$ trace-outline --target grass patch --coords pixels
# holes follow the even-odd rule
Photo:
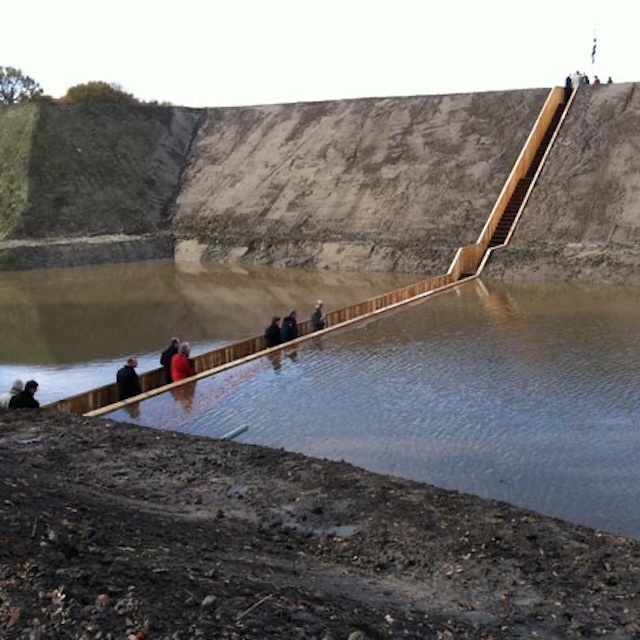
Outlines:
[[[0,271],[15,270],[19,270],[22,268],[22,264],[20,258],[14,251],[10,250],[0,250]]]
[[[159,107],[137,107],[114,105],[43,106],[33,143],[29,174],[29,211],[22,219],[19,236],[32,238],[92,235],[120,233],[136,234],[155,231],[155,223],[145,215],[148,194],[147,175],[150,160],[171,117],[170,109]]]
[[[31,154],[32,142],[39,115],[39,106],[26,104],[28,105],[0,106],[0,238],[9,236],[20,223],[28,205],[29,186],[28,175]]]

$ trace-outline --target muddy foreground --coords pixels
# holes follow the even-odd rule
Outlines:
[[[0,638],[124,639],[261,638],[337,640],[396,638],[608,638],[608,640],[640,637],[640,543],[544,517],[500,503],[366,472],[345,463],[330,462],[267,448],[230,443],[43,411],[0,411]]]

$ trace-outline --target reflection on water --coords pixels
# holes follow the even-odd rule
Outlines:
[[[177,265],[171,261],[152,262],[18,272],[0,272],[0,392],[8,390],[14,377],[39,381],[38,398],[44,403],[113,382],[116,372],[130,353],[138,356],[139,372],[159,367],[159,355],[173,334],[191,342],[195,354],[262,333],[273,314],[284,316],[295,308],[304,320],[318,297],[325,299],[329,309],[342,307],[416,281],[416,275],[398,274],[368,274],[219,266]]]
[[[476,282],[367,323],[299,346],[294,354],[284,351],[279,358],[256,360],[212,378],[200,380],[190,392],[189,409],[166,394],[140,404],[137,423],[217,437],[240,427],[249,427],[237,440],[293,450],[321,457],[344,459],[362,467],[505,501],[574,522],[640,538],[640,403],[638,367],[640,348],[638,290],[625,288]],[[131,416],[120,410],[109,417],[129,421]]]
[[[344,459],[365,468],[505,501],[569,520],[640,538],[640,401],[638,371],[640,348],[638,289],[576,285],[511,284],[485,281],[469,284],[337,334],[325,336],[174,390],[111,415],[113,419],[217,437],[247,426],[237,441],[259,443],[334,459]],[[138,353],[141,371],[157,367],[160,352],[173,333],[193,342],[195,354],[263,331],[271,316],[297,309],[302,318],[319,296],[334,309],[414,281],[416,276],[368,275],[215,267],[189,272],[165,262],[0,274],[0,390],[8,389],[14,377],[39,379],[38,399],[43,402],[111,382],[128,353]]]

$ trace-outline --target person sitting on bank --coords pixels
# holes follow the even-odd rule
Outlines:
[[[171,374],[173,382],[185,379],[195,375],[195,367],[193,362],[190,357],[190,346],[188,342],[183,342],[179,347],[178,353],[171,358]]]
[[[28,408],[37,409],[40,407],[40,403],[33,397],[38,388],[38,383],[34,380],[29,380],[25,385],[23,390],[15,395],[12,396],[9,402],[9,408],[13,409]]]
[[[284,318],[282,322],[281,334],[282,338],[282,342],[287,342],[295,339],[298,337],[297,316],[296,311],[292,310],[289,315]]]
[[[270,325],[266,328],[264,336],[265,338],[265,347],[270,348],[278,345],[282,343],[282,337],[280,325],[280,316],[274,316]]]
[[[161,353],[160,363],[164,369],[165,381],[167,385],[174,381],[171,374],[171,361],[174,355],[178,354],[180,343],[179,337],[174,337],[167,348]]]
[[[20,379],[16,379],[13,383],[9,391],[1,395],[0,396],[0,408],[8,408],[11,398],[16,395],[23,391],[24,387],[23,383]]]
[[[118,387],[119,397],[120,401],[139,395],[142,393],[138,375],[135,369],[138,365],[137,357],[131,356],[127,360],[125,365],[117,372],[116,381]]]
[[[312,331],[317,331],[321,330],[325,328],[325,318],[322,311],[323,307],[323,301],[319,299],[316,303],[314,310],[311,316],[311,327]]]

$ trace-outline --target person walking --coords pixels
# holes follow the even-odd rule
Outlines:
[[[1,395],[0,396],[0,408],[8,408],[11,398],[23,391],[24,387],[23,383],[20,379],[16,379],[13,383],[9,391]]]
[[[283,319],[282,324],[281,332],[282,338],[282,342],[287,342],[295,339],[298,337],[297,316],[296,311],[292,310],[289,315],[288,315]]]
[[[270,325],[266,328],[264,336],[265,338],[265,347],[270,348],[278,345],[282,343],[282,337],[280,325],[280,320],[281,320],[279,316],[274,316]]]
[[[24,389],[20,392],[12,396],[8,405],[10,409],[30,408],[37,409],[40,407],[40,403],[34,398],[34,396],[38,388],[38,383],[34,380],[30,380],[24,385]]]
[[[117,372],[116,381],[118,387],[119,397],[120,401],[139,395],[142,393],[138,375],[135,369],[138,365],[137,357],[131,355],[127,360],[125,365]]]
[[[316,303],[314,310],[311,316],[310,322],[312,331],[318,331],[324,329],[326,324],[325,317],[323,314],[323,302],[320,298]]]
[[[161,353],[160,363],[164,369],[165,381],[167,385],[174,381],[171,374],[171,361],[174,355],[178,353],[180,342],[179,337],[174,337],[167,348]]]
[[[195,375],[195,367],[190,355],[190,346],[188,342],[184,342],[179,345],[178,353],[171,358],[171,374],[173,382],[185,379]]]

